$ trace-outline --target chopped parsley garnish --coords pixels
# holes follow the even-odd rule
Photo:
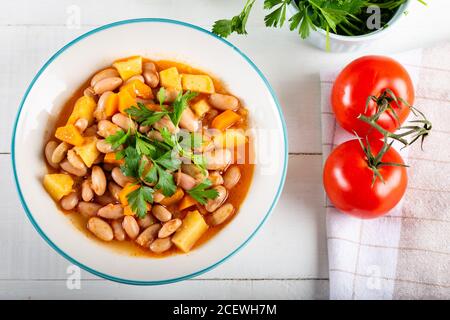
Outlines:
[[[139,188],[133,191],[127,195],[127,199],[132,211],[136,214],[138,218],[144,218],[147,213],[147,203],[153,203],[153,194],[154,190],[150,187],[141,185]]]
[[[199,203],[203,205],[209,200],[207,199],[216,199],[219,194],[217,190],[215,189],[209,189],[210,186],[211,188],[212,183],[209,179],[205,179],[199,184],[193,188],[187,191],[187,193]]]
[[[139,217],[145,216],[148,203],[153,203],[153,193],[159,189],[166,197],[174,194],[177,188],[172,174],[181,167],[181,158],[189,159],[200,168],[206,171],[206,163],[203,156],[194,152],[194,148],[199,148],[203,143],[201,133],[190,133],[185,135],[171,134],[165,126],[160,131],[163,141],[157,141],[136,130],[120,131],[106,138],[106,142],[110,143],[114,150],[124,146],[122,150],[116,152],[116,159],[123,159],[123,163],[120,167],[125,176],[134,178],[139,188],[127,195],[128,202],[133,212]],[[138,103],[124,111],[140,126],[150,126],[157,122],[167,115],[177,128],[183,111],[187,108],[190,100],[197,96],[196,92],[179,93],[172,106],[165,106],[166,94],[163,87],[156,93],[161,107],[161,111],[150,110],[145,104]],[[200,203],[204,204],[207,200],[217,197],[218,193],[213,189],[208,189],[211,185],[210,180],[205,180],[190,191],[189,194]]]

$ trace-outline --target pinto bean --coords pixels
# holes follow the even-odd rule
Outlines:
[[[197,132],[200,126],[200,123],[198,119],[193,112],[188,106],[183,112],[181,116],[179,126],[191,132]]]
[[[102,153],[109,153],[114,152],[114,149],[112,147],[112,145],[105,141],[107,140],[104,139],[99,139],[96,144],[97,150],[101,152]]]
[[[160,132],[155,130],[152,130],[147,133],[147,137],[153,140],[154,140],[158,141],[163,142],[164,140]]]
[[[112,228],[111,227],[108,223],[101,219],[97,217],[93,217],[88,220],[88,222],[87,227],[89,231],[91,231],[95,236],[104,241],[111,241],[114,237]]]
[[[153,199],[155,203],[159,203],[165,199],[165,197],[162,193],[162,192],[158,190],[159,191],[155,191],[153,195]]]
[[[79,201],[77,192],[73,192],[68,195],[64,196],[60,201],[61,207],[65,210],[71,210],[75,208],[78,204]]]
[[[221,224],[225,221],[233,214],[234,210],[234,208],[232,204],[228,203],[226,203],[211,214],[207,216],[206,220],[207,224],[211,226],[215,226]]]
[[[93,76],[90,83],[91,87],[92,87],[98,82],[101,80],[108,78],[115,77],[119,77],[119,75],[118,71],[114,68],[108,68],[99,72]]]
[[[86,175],[87,173],[87,168],[85,167],[82,169],[75,168],[67,159],[61,162],[60,163],[60,167],[65,171],[76,176],[77,176],[81,177]]]
[[[104,194],[106,190],[107,183],[106,178],[104,172],[100,166],[95,165],[92,169],[91,176],[91,186],[95,194],[99,195],[99,196]]]
[[[127,84],[135,80],[138,80],[142,82],[143,83],[145,83],[145,80],[143,76],[141,75],[136,75],[131,77],[125,81],[125,84]]]
[[[107,92],[102,93],[97,103],[97,106],[93,114],[97,121],[105,120],[107,117],[105,111],[105,103],[108,98],[114,92],[110,91],[105,91]]]
[[[70,148],[70,146],[69,144],[65,142],[61,142],[54,150],[52,154],[51,159],[52,163],[58,164],[59,163],[64,159],[67,153]]]
[[[140,125],[138,129],[139,132],[144,134],[148,133],[151,129],[151,126],[141,125]]]
[[[116,133],[120,130],[121,130],[120,127],[108,120],[102,120],[98,122],[98,132],[97,130],[98,135],[99,135],[105,138]]]
[[[138,220],[137,221],[140,227],[140,228],[144,229],[155,223],[156,223],[156,221],[154,217],[150,214],[146,214],[143,218],[138,218]]]
[[[209,212],[213,212],[224,203],[228,196],[228,192],[226,188],[220,185],[213,188],[214,189],[218,192],[218,196],[214,199],[209,199],[205,205],[205,209]]]
[[[151,242],[158,237],[158,232],[161,228],[161,227],[160,223],[151,225],[144,230],[139,235],[136,239],[136,243],[144,247],[148,247]]]
[[[212,182],[212,186],[216,186],[224,184],[224,179],[220,173],[219,171],[214,171],[210,173],[208,179]]]
[[[111,221],[112,231],[113,229],[114,238],[119,241],[124,241],[126,237],[125,232],[122,226],[122,223],[119,218],[115,220]]]
[[[170,220],[163,224],[162,228],[159,230],[158,235],[159,238],[165,238],[170,236],[175,232],[176,232],[181,225],[182,224],[182,220],[175,218],[177,219],[174,219]]]
[[[177,89],[169,87],[165,88],[165,98],[164,103],[171,103],[175,101],[179,93],[179,92]]]
[[[223,111],[228,110],[235,110],[240,107],[239,106],[239,102],[237,98],[233,96],[229,95],[222,94],[216,93],[214,93],[209,96],[209,103],[215,108]]]
[[[170,220],[172,218],[172,214],[168,209],[161,205],[154,205],[152,209],[152,213],[158,220],[162,222],[166,222]]]
[[[151,88],[155,88],[158,86],[159,82],[159,74],[157,71],[155,64],[151,62],[147,62],[143,64],[143,76],[145,80],[145,83],[151,87]]]
[[[151,243],[149,247],[151,251],[155,252],[156,253],[162,253],[168,250],[172,247],[172,242],[170,238],[158,238]]]
[[[82,201],[78,203],[77,207],[77,211],[82,215],[85,217],[89,217],[96,216],[99,210],[102,206],[96,203],[90,202],[86,202]]]
[[[125,216],[122,222],[122,226],[124,229],[129,238],[134,239],[138,236],[139,232],[140,229],[138,224],[133,216]]]
[[[125,187],[126,184],[130,182],[134,182],[134,179],[130,177],[128,177],[124,175],[119,167],[114,167],[111,172],[111,176],[116,183],[122,187]]]
[[[233,188],[239,181],[241,177],[241,172],[238,166],[233,166],[229,168],[228,168],[224,175],[223,179],[224,181],[223,185],[229,190]]]
[[[109,204],[105,206],[104,206],[98,210],[97,215],[104,218],[109,219],[117,219],[123,217],[123,207],[119,204]]]
[[[81,158],[82,157],[79,157],[73,149],[72,149],[67,152],[67,159],[70,164],[77,169],[81,170],[85,170],[86,168],[86,166]]]
[[[207,165],[206,166],[208,170],[222,170],[224,169],[231,163],[232,159],[232,152],[227,149],[218,149],[205,153],[205,156]]]
[[[89,137],[95,137],[97,133],[97,129],[98,129],[97,125],[93,124],[95,125],[93,125],[89,127],[83,132],[84,136]]]
[[[87,87],[83,92],[83,94],[84,96],[93,98],[95,95],[95,93],[92,87]]]
[[[47,162],[51,167],[56,169],[57,168],[59,167],[58,163],[54,163],[52,160],[52,156],[54,152],[55,149],[57,148],[58,144],[56,141],[49,141],[46,145],[44,152]]]
[[[95,199],[96,202],[103,206],[105,206],[109,204],[114,204],[117,202],[114,198],[113,196],[108,193],[106,193],[100,196],[96,196]]]
[[[74,125],[79,131],[79,132],[83,133],[87,128],[89,123],[87,119],[83,118],[79,118],[74,124]]]
[[[84,201],[88,202],[92,200],[94,197],[94,193],[91,187],[90,183],[91,182],[87,179],[83,181],[81,185],[81,196],[83,200]]]
[[[132,119],[120,113],[117,113],[112,116],[112,122],[120,127],[124,130],[126,131],[131,130],[135,131],[135,125]]]
[[[196,179],[187,174],[186,174],[182,172],[177,172],[174,174],[174,178],[178,186],[185,190],[189,190],[193,188],[194,188],[197,183]]]
[[[108,189],[112,197],[117,201],[119,201],[119,194],[123,188],[120,186],[116,183],[112,181],[111,180],[108,184]]]
[[[171,119],[167,116],[165,116],[160,119],[160,120],[153,124],[153,127],[156,129],[160,131],[164,128],[167,128],[168,131],[173,134],[178,132],[179,130],[173,123]]]
[[[121,78],[119,77],[111,77],[100,80],[93,87],[95,94],[100,95],[107,91],[113,91],[119,87],[122,83],[123,82]]]
[[[194,164],[186,163],[188,164],[182,164],[181,167],[181,171],[186,174],[192,177],[198,181],[202,181],[206,178],[208,177],[208,171],[204,170],[203,170],[196,165]]]

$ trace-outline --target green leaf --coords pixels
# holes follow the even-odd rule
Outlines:
[[[143,178],[145,182],[147,182],[153,184],[157,183],[158,179],[157,168],[154,164],[151,168]]]
[[[266,9],[271,9],[277,5],[278,4],[280,4],[280,6],[265,16],[264,20],[267,27],[282,27],[286,19],[286,15],[287,5],[289,5],[291,1],[292,0],[284,0],[280,1],[272,0],[267,0],[263,3]]]
[[[217,190],[213,189],[209,189],[207,188],[211,187],[212,183],[209,179],[205,179],[199,184],[193,188],[187,191],[188,194],[198,202],[203,205],[206,204],[207,200],[209,199],[213,199],[217,198],[219,194]]]
[[[216,21],[213,26],[212,32],[224,38],[228,37],[231,33],[235,32],[238,34],[247,34],[246,27],[247,21],[255,0],[247,0],[246,4],[240,14],[235,16],[230,19],[224,19]]]
[[[173,171],[178,170],[181,164],[181,160],[177,157],[173,153],[172,151],[168,151],[160,157],[153,162],[155,162],[163,167],[168,170]]]
[[[130,129],[128,132],[122,131],[124,130],[120,130],[115,133],[115,134],[109,136],[104,140],[111,145],[114,150],[118,148],[123,144],[126,143],[128,138],[130,134]]]
[[[131,116],[134,120],[141,124],[145,126],[150,126],[158,121],[164,116],[169,113],[166,111],[155,111],[148,109],[144,104],[137,102],[137,106],[133,106],[125,110],[125,112]]]
[[[121,167],[121,169],[124,175],[130,177],[139,178],[139,169],[140,155],[134,147],[128,146],[124,151],[124,163]]]
[[[160,104],[161,107],[164,103],[166,99],[166,95],[164,87],[161,87],[158,92],[157,94],[157,98]]]
[[[188,102],[192,99],[198,95],[198,93],[196,92],[187,91],[185,94],[179,93],[177,97],[173,103],[173,112],[169,114],[170,117],[172,121],[175,126],[178,126],[181,116],[183,112],[188,106]]]
[[[145,186],[140,186],[139,188],[133,191],[127,195],[127,199],[130,206],[132,210],[138,218],[143,218],[147,213],[147,203],[153,203],[153,194],[154,190],[149,187]]]
[[[141,155],[143,155],[154,156],[156,152],[156,147],[153,145],[151,143],[145,136],[141,135],[137,135],[136,138],[136,151]]]
[[[212,30],[213,33],[221,37],[226,38],[234,31],[233,29],[232,20],[224,19],[220,20],[216,20],[214,24]]]
[[[160,189],[165,196],[170,196],[174,194],[176,190],[176,187],[172,174],[165,171],[165,170],[155,163],[153,164],[156,168],[158,175],[158,182],[154,187],[156,190]]]

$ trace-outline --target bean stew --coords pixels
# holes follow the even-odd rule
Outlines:
[[[163,257],[176,253],[187,253],[210,239],[236,216],[250,186],[254,168],[251,159],[253,148],[251,136],[247,134],[248,124],[248,111],[239,99],[228,92],[221,82],[205,72],[180,63],[169,61],[151,61],[140,56],[135,56],[116,61],[110,66],[97,72],[73,94],[62,109],[43,151],[49,172],[42,178],[45,189],[74,224],[89,237],[127,254],[152,257]]]

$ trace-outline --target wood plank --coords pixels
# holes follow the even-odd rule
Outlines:
[[[207,280],[190,280],[175,284],[153,287],[123,285],[103,280],[81,280],[80,289],[69,290],[66,285],[66,280],[45,280],[32,281],[16,280],[10,281],[0,280],[0,299],[63,299],[131,299],[174,300],[178,299],[182,300],[229,299],[268,299],[272,300],[279,299],[328,299],[328,280],[322,280]]]
[[[251,242],[227,262],[199,278],[202,279],[264,279],[275,278],[279,279],[292,278],[327,278],[326,238],[324,209],[322,205],[321,166],[321,156],[290,156],[289,162],[288,178],[279,203],[265,225]],[[4,171],[0,178],[1,191],[0,196],[0,237],[0,279],[64,279],[69,263],[60,256],[41,239],[28,220],[19,202],[13,183],[9,155],[0,155],[0,166]],[[83,278],[93,279],[95,277],[83,271]]]

